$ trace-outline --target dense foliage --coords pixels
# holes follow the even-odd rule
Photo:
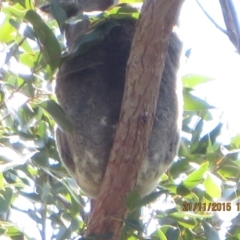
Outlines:
[[[68,56],[60,54],[66,51],[63,39],[62,28],[66,19],[66,15],[57,2],[52,1],[52,12],[57,20],[46,18],[37,12],[36,2],[25,0],[18,0],[14,2],[3,2],[1,17],[0,34],[1,58],[0,79],[0,235],[14,239],[73,239],[82,233],[85,228],[86,215],[89,209],[89,200],[71,178],[59,159],[54,138],[54,130],[55,122],[64,129],[68,130],[71,126],[57,103],[53,93],[55,73],[58,67]],[[132,213],[125,221],[126,229],[129,233],[127,239],[159,239],[163,240],[168,239],[201,239],[216,240],[223,236],[227,239],[240,239],[239,220],[240,203],[238,201],[240,190],[239,178],[240,174],[240,164],[238,152],[240,148],[240,134],[228,138],[223,134],[226,129],[225,123],[215,114],[213,106],[209,105],[206,101],[195,96],[193,92],[198,86],[211,80],[209,77],[194,74],[182,76],[184,99],[184,116],[181,143],[178,157],[167,172],[162,176],[157,191],[140,200],[136,193],[131,193],[126,202],[129,209],[133,211],[143,206],[142,217],[139,221]],[[120,17],[129,16],[138,18],[138,13],[131,8],[124,6],[104,13],[99,17],[103,18],[110,14]],[[93,34],[81,42],[85,47],[89,47],[98,40],[111,28],[111,24],[106,25],[100,24],[101,33]],[[224,214],[233,214],[229,222],[224,221]],[[92,21],[96,21],[98,17],[94,17]]]

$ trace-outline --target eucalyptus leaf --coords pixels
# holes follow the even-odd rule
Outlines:
[[[90,31],[82,36],[80,37],[82,38],[77,39],[75,43],[74,42],[73,52],[75,52],[75,56],[81,54],[85,52],[89,49],[98,44],[102,42],[105,36],[109,34],[109,33],[114,27],[119,26],[119,23],[116,21],[112,19],[108,19],[103,21],[102,21],[95,26],[95,28]]]
[[[141,198],[140,195],[137,190],[132,190],[134,191],[131,191],[128,195],[126,199],[126,206],[127,206],[129,210],[134,210],[136,206],[136,204],[137,206]]]
[[[40,47],[44,58],[46,62],[46,64],[50,64],[51,69],[53,73],[59,65],[61,56],[61,49],[58,41],[53,33],[42,19],[35,11],[31,10],[29,10],[25,15],[25,20],[26,20],[32,24],[37,38],[40,43]]]
[[[73,130],[73,126],[71,122],[65,114],[61,107],[54,101],[52,100],[48,100],[41,103],[40,104],[41,107],[49,113],[56,122],[61,129],[65,132],[71,133]]]
[[[182,78],[183,87],[189,88],[193,88],[198,85],[201,84],[206,83],[213,80],[213,78],[206,76],[202,75],[190,74],[186,74],[188,75],[183,75]]]
[[[215,108],[214,107],[208,104],[206,101],[199,98],[193,95],[189,89],[184,89],[183,93],[184,101],[184,110],[187,111],[205,111],[211,109]]]
[[[187,178],[183,180],[183,186],[190,190],[191,190],[199,184],[203,182],[204,179],[203,178],[204,175],[208,169],[209,165],[209,162],[205,162],[197,169],[187,176]]]
[[[217,231],[208,223],[204,221],[202,223],[204,230],[205,235],[208,240],[220,240],[220,237]]]
[[[209,174],[208,172],[207,177],[204,182],[205,183],[203,183],[205,187],[206,193],[214,199],[214,198],[218,198],[217,199],[221,197],[221,183],[220,179],[217,179],[217,177],[210,173]]]
[[[7,187],[8,188],[2,189],[0,191],[0,215],[5,213],[8,212],[8,211],[10,207],[11,201],[13,194],[13,192],[11,188]]]
[[[63,33],[65,21],[67,20],[67,15],[61,6],[60,2],[58,1],[60,0],[51,0],[51,4],[50,6],[51,12],[53,16],[56,20],[62,33]]]

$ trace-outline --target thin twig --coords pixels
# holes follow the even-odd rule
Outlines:
[[[199,1],[197,0],[196,1],[197,3],[203,12],[212,23],[222,32],[228,36],[228,32],[224,29],[217,23],[216,22],[208,13],[203,7]]]

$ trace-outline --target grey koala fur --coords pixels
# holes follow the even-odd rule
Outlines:
[[[75,57],[62,65],[58,73],[56,83],[56,93],[59,103],[72,122],[74,127],[74,132],[70,134],[57,129],[56,135],[59,152],[64,163],[83,191],[90,197],[95,198],[99,194],[101,185],[104,175],[110,151],[112,147],[117,124],[118,124],[125,79],[125,71],[135,27],[135,20],[131,19],[123,19],[118,20],[119,26],[113,28],[110,32],[99,45],[93,47],[83,54]],[[137,188],[141,196],[148,194],[157,186],[160,176],[167,168],[174,158],[178,149],[179,141],[179,135],[181,124],[181,88],[177,79],[177,75],[181,50],[181,43],[174,32],[171,36],[157,104],[156,114],[147,153],[141,165],[137,179]],[[81,28],[87,28],[80,23],[73,26],[71,30],[67,32],[67,40],[71,52],[71,47],[74,41],[83,34]]]

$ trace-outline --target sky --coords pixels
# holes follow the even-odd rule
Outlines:
[[[192,48],[191,56],[185,65],[182,66],[182,74],[197,73],[206,75],[214,80],[207,84],[202,84],[198,89],[204,99],[219,110],[219,113],[223,113],[225,119],[228,123],[230,131],[234,133],[240,132],[240,112],[238,104],[240,101],[240,56],[235,51],[234,47],[227,36],[214,26],[199,7],[196,2],[196,0],[186,0],[181,12],[180,21],[180,35],[184,42],[184,50]],[[220,6],[218,0],[199,0],[204,8],[217,23],[223,28],[225,27]],[[236,8],[240,10],[240,0],[236,0],[234,1]]]
[[[180,35],[184,43],[184,51],[192,47],[192,51],[190,57],[187,62],[183,63],[181,70],[183,75],[191,73],[197,74],[197,73],[205,75],[214,79],[209,83],[200,85],[196,90],[196,94],[207,101],[210,104],[216,107],[215,115],[214,113],[213,116],[218,121],[221,115],[221,119],[226,122],[226,132],[224,136],[230,137],[240,133],[240,109],[239,105],[240,99],[240,55],[236,53],[235,48],[227,36],[218,29],[210,21],[199,7],[195,0],[186,0],[181,12],[180,21]],[[223,19],[219,3],[219,0],[198,0],[204,8],[210,15],[221,27],[225,29],[225,25]],[[224,225],[227,227],[231,219],[235,217],[238,212],[232,208],[232,212],[218,212],[219,217],[225,221]],[[238,12],[238,16],[240,17],[240,0],[234,0],[235,7]],[[224,227],[222,231],[226,231]]]

